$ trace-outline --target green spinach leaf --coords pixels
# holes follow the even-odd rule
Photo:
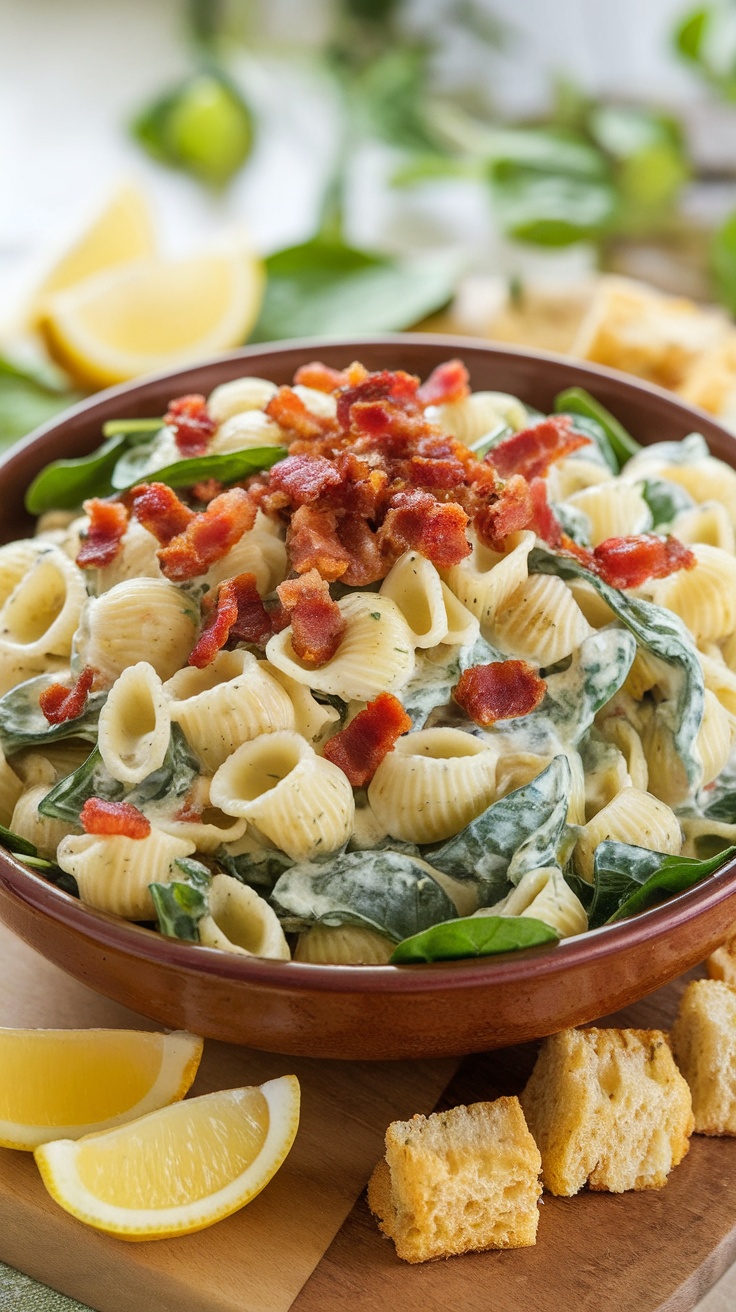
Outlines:
[[[286,448],[279,446],[268,446],[223,453],[217,453],[184,459],[159,468],[134,474],[131,481],[124,484],[118,480],[117,467],[112,476],[113,489],[119,492],[134,486],[138,483],[159,482],[174,488],[189,487],[203,480],[213,478],[224,484],[233,483],[261,470],[269,468],[287,454]],[[126,464],[122,466],[125,478],[132,471],[126,459]]]
[[[8,849],[12,854],[24,857],[24,858],[31,857],[37,858],[39,854],[35,845],[28,840],[16,834],[4,825],[0,825],[0,845]]]
[[[736,855],[736,847],[727,848],[708,860],[700,860],[656,852],[635,846],[606,840],[597,846],[594,862],[594,894],[589,913],[589,927],[594,928],[638,913],[679,892],[684,891],[713,873]]]
[[[580,387],[571,387],[558,394],[555,399],[554,408],[557,413],[568,413],[592,420],[602,429],[618,462],[622,465],[642,448],[614,416],[589,393]]]
[[[148,886],[154,903],[160,932],[164,935],[186,941],[199,942],[198,923],[208,912],[208,896],[212,876],[208,868],[200,862],[187,858],[180,858],[174,863],[185,876],[184,880],[175,880],[168,883],[153,883]]]
[[[480,957],[528,948],[559,941],[559,933],[543,922],[530,917],[477,916],[462,918],[436,925],[401,942],[394,951],[390,961],[392,965],[412,964]]]
[[[25,506],[30,514],[39,515],[51,509],[77,510],[85,499],[95,496],[107,496],[112,489],[111,476],[116,463],[128,445],[128,438],[124,433],[108,439],[98,448],[87,456],[71,459],[59,459],[44,467],[34,479],[26,493]]]
[[[7,756],[27,746],[42,745],[72,737],[95,743],[97,736],[97,724],[100,711],[106,699],[107,692],[92,693],[88,698],[86,705],[80,716],[56,725],[49,725],[39,706],[39,696],[43,690],[65,676],[61,674],[41,674],[23,682],[0,697],[0,745]]]
[[[263,849],[257,851],[234,854],[229,852],[222,846],[215,852],[215,859],[226,873],[267,896],[271,893],[280,876],[295,864],[285,853],[277,850]]]
[[[652,517],[652,531],[659,532],[671,525],[676,516],[684,510],[692,508],[695,503],[689,493],[677,484],[666,480],[653,477],[645,479],[641,485],[641,493],[650,510]]]

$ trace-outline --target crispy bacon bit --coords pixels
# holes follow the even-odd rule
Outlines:
[[[193,499],[196,501],[206,505],[223,492],[225,484],[214,478],[210,478],[201,481],[193,485],[191,490]]]
[[[191,394],[171,401],[164,419],[165,424],[173,430],[175,442],[182,457],[193,457],[203,455],[216,428],[216,424],[208,413],[204,396],[196,394]]]
[[[263,647],[273,632],[270,617],[257,590],[255,574],[246,572],[222,582],[217,589],[205,595],[202,604],[203,611],[208,621],[188,659],[188,664],[197,668],[204,668],[209,665],[228,642],[242,642]]]
[[[539,537],[549,545],[555,547],[561,546],[562,540],[562,526],[547,500],[547,484],[543,478],[535,478],[530,485],[530,493],[533,510],[531,526]]]
[[[331,394],[349,383],[347,371],[339,371],[317,360],[299,368],[294,375],[294,385],[301,385],[309,388]]]
[[[206,572],[210,566],[227,554],[247,530],[253,527],[257,508],[244,488],[235,487],[213,499],[204,511],[192,517],[184,530],[157,553],[163,573],[172,581],[184,581]]]
[[[341,428],[347,429],[351,426],[353,406],[380,401],[388,401],[409,413],[416,410],[416,401],[419,379],[403,371],[383,371],[369,374],[361,381],[342,390],[338,397],[337,420]]]
[[[382,555],[378,534],[372,530],[365,519],[348,515],[341,520],[338,527],[340,541],[348,553],[350,562],[340,581],[348,586],[363,587],[383,579],[390,569],[392,561]]]
[[[511,533],[519,531],[530,526],[535,510],[529,486],[522,476],[514,475],[506,482],[497,498],[482,505],[475,516],[475,525],[481,541],[495,551],[503,551],[506,537]]]
[[[497,721],[525,716],[538,707],[544,698],[546,687],[545,682],[534,669],[523,660],[508,660],[500,662],[471,667],[464,671],[453,693],[454,700],[476,724],[486,727]]]
[[[652,534],[643,534],[628,537],[610,538],[598,545],[593,552],[593,567],[605,582],[618,589],[638,587],[649,580],[663,578],[681,569],[692,569],[697,562],[693,552],[672,535],[665,538]]]
[[[362,787],[368,784],[386,755],[392,750],[398,738],[412,728],[412,721],[397,698],[384,691],[358,713],[348,725],[328,740],[324,748],[324,756],[343,771],[353,787]]]
[[[59,683],[53,683],[39,695],[39,706],[49,724],[56,725],[78,718],[84,710],[97,672],[92,667],[85,667],[70,689]]]
[[[202,815],[202,811],[197,805],[193,794],[189,794],[185,799],[182,805],[174,814],[173,819],[180,822],[187,823],[201,823]]]
[[[289,456],[272,467],[270,473],[270,485],[288,494],[292,504],[298,506],[316,501],[329,490],[341,486],[342,476],[335,463],[319,455],[302,454]]]
[[[265,413],[287,432],[295,437],[308,440],[320,438],[334,426],[333,421],[318,417],[309,411],[299,396],[289,387],[281,387],[266,406]]]
[[[128,526],[128,514],[124,505],[119,502],[109,501],[94,498],[84,502],[84,508],[90,519],[89,527],[80,547],[76,560],[79,568],[103,567],[111,563],[119,551],[122,538]]]
[[[297,573],[302,574],[315,570],[326,580],[333,581],[343,576],[351,563],[350,555],[337,536],[337,517],[335,511],[309,506],[302,506],[292,516],[287,535],[287,547],[292,566]]]
[[[511,435],[488,453],[486,459],[502,477],[507,478],[513,473],[521,474],[529,480],[546,475],[551,464],[590,442],[589,438],[571,430],[571,419],[567,416],[551,416],[537,425]]]
[[[150,822],[143,813],[130,803],[122,802],[113,802],[92,796],[85,802],[80,814],[80,823],[86,834],[105,836],[123,836],[131,839],[140,840],[146,838],[151,832]]]
[[[437,366],[420,386],[417,395],[420,403],[424,406],[456,402],[465,399],[469,394],[469,377],[467,369],[461,360],[453,359]]]
[[[173,489],[164,484],[155,482],[150,484],[142,484],[135,487],[127,494],[126,499],[136,519],[150,532],[155,536],[161,545],[166,545],[174,538],[183,533],[194,518],[194,513],[179,498]]]
[[[313,667],[322,666],[334,656],[345,633],[346,623],[337,603],[331,598],[328,584],[315,569],[299,578],[286,580],[278,586],[277,591],[280,600],[290,615],[292,630],[292,647],[297,657],[306,665]]]
[[[439,490],[456,488],[466,482],[467,474],[464,465],[454,457],[435,458],[420,456],[414,456],[407,462],[406,479],[413,486]]]
[[[457,502],[440,503],[427,492],[415,489],[395,494],[379,534],[381,548],[399,554],[409,548],[419,551],[441,569],[449,568],[458,563],[472,551],[466,535],[468,516]]]

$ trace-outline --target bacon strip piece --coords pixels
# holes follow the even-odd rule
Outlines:
[[[466,366],[458,359],[452,359],[437,366],[420,386],[417,393],[418,400],[424,406],[456,402],[465,399],[469,394],[469,376]]]
[[[285,580],[278,586],[277,591],[280,601],[289,614],[292,628],[292,647],[296,656],[306,665],[316,668],[323,665],[335,655],[346,630],[346,622],[336,602],[331,598],[328,584],[314,569],[296,579]]]
[[[571,419],[567,416],[551,416],[537,425],[511,435],[490,451],[485,458],[504,479],[513,474],[521,474],[529,480],[546,475],[551,464],[590,442],[590,437],[571,431]]]
[[[184,458],[199,456],[205,453],[216,428],[216,424],[208,412],[204,395],[192,394],[171,400],[163,422],[172,429],[178,450]]]
[[[693,552],[672,535],[665,538],[652,534],[644,534],[625,537],[611,538],[599,544],[593,552],[593,567],[603,580],[612,586],[620,589],[638,587],[648,580],[663,578],[681,569],[692,569],[697,562]]]
[[[39,706],[49,725],[61,724],[79,717],[84,710],[97,672],[91,667],[85,667],[70,689],[59,683],[53,683],[39,695]]]
[[[499,494],[494,500],[490,500],[478,510],[475,516],[475,526],[481,541],[495,551],[503,551],[505,540],[509,534],[529,527],[534,514],[534,508],[528,483],[522,476],[514,475],[506,483]]]
[[[340,388],[349,384],[348,371],[337,370],[319,361],[313,361],[299,368],[294,375],[294,385],[301,385],[309,388],[327,393],[335,392]]]
[[[173,581],[184,581],[205,573],[217,561],[226,555],[255,522],[256,506],[244,488],[235,487],[211,500],[205,511],[192,516],[185,529],[159,551],[158,556],[163,573]]]
[[[94,498],[84,502],[84,509],[91,521],[75,561],[80,568],[103,567],[111,563],[117,554],[128,524],[128,512],[122,503]]]
[[[127,494],[126,499],[135,517],[147,530],[153,534],[161,545],[166,545],[174,538],[183,533],[194,518],[194,513],[182,502],[173,489],[162,483],[155,483],[137,485]]]
[[[329,490],[339,487],[343,480],[337,465],[320,455],[298,454],[289,456],[272,467],[270,473],[270,486],[288,494],[292,504],[298,506],[316,501]]]
[[[395,494],[379,534],[382,548],[399,554],[408,549],[415,549],[432,561],[438,569],[450,568],[470,554],[472,548],[466,536],[468,516],[457,502],[440,503],[430,494],[417,488]]]
[[[343,389],[338,397],[337,420],[340,427],[346,430],[351,426],[352,412],[353,405],[385,400],[409,413],[416,409],[416,401],[419,379],[401,370],[397,371],[385,370],[369,374],[361,381],[350,387]]]
[[[138,840],[146,838],[151,833],[151,824],[145,815],[129,802],[112,802],[101,798],[91,797],[85,803],[80,814],[80,823],[85,833],[102,836],[122,836]]]
[[[318,417],[308,410],[301,398],[289,387],[281,387],[265,408],[265,413],[289,434],[296,438],[309,440],[322,437],[334,427],[334,421]]]
[[[210,617],[188,659],[188,664],[197,668],[206,668],[229,641],[239,641],[263,647],[273,632],[270,617],[257,590],[255,574],[246,572],[222,582],[215,592],[208,593],[202,600],[203,611]]]
[[[530,525],[539,537],[549,545],[555,547],[560,546],[562,541],[562,527],[554,511],[548,503],[547,494],[547,484],[543,478],[535,478],[530,485],[530,494],[533,510],[532,520]]]
[[[476,724],[486,727],[497,721],[525,716],[538,707],[544,698],[546,687],[545,682],[529,664],[521,659],[505,661],[471,667],[464,671],[453,693],[454,700]]]
[[[324,748],[324,756],[343,771],[353,787],[362,787],[368,784],[386,755],[392,750],[398,738],[412,728],[412,721],[397,698],[384,691],[358,713],[348,725],[327,741]]]
[[[292,566],[297,573],[302,574],[315,570],[326,580],[333,581],[342,577],[351,565],[351,555],[342,544],[337,534],[337,516],[334,511],[313,506],[302,506],[293,514],[287,534],[287,548]]]

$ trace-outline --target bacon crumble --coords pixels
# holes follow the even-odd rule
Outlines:
[[[652,534],[643,534],[627,537],[609,538],[594,548],[592,568],[607,584],[620,589],[637,587],[652,579],[661,579],[681,569],[692,569],[697,563],[694,553],[674,536],[662,537]]]
[[[217,589],[205,595],[201,604],[207,622],[188,659],[188,665],[205,669],[228,643],[240,642],[263,647],[273,633],[270,616],[257,589],[255,575],[247,571],[222,582]]]
[[[452,403],[464,400],[469,394],[469,376],[466,366],[458,359],[453,359],[437,366],[418,388],[417,397],[423,406]]]
[[[522,660],[507,660],[488,664],[471,667],[464,671],[453,693],[453,698],[472,720],[480,726],[489,727],[499,720],[523,717],[538,707],[545,696],[546,683],[528,663]]]
[[[338,649],[346,630],[346,622],[338,605],[330,596],[329,585],[315,569],[297,578],[285,580],[277,588],[279,599],[289,615],[292,629],[292,647],[296,656],[306,665],[315,668],[323,665],[333,657]]]
[[[183,532],[195,517],[195,513],[182,502],[173,489],[159,482],[155,482],[148,484],[140,484],[127,493],[125,499],[139,523],[155,536],[160,545],[166,545]]]
[[[381,693],[353,718],[350,723],[327,741],[324,747],[324,756],[343,771],[353,787],[363,787],[369,783],[384,758],[393,748],[399,737],[411,729],[412,721],[397,698],[386,692]]]
[[[450,568],[469,555],[472,549],[466,535],[468,516],[459,504],[452,501],[441,503],[424,490],[412,489],[398,493],[393,497],[379,534],[382,548],[394,551],[397,555],[408,549],[415,549],[432,561],[438,569]]]
[[[129,802],[114,802],[92,796],[85,802],[80,814],[80,823],[86,834],[101,836],[121,836],[140,841],[151,833],[151,824],[145,815]]]
[[[84,509],[89,517],[90,522],[76,558],[77,565],[83,569],[96,567],[101,568],[111,563],[119,552],[122,540],[128,525],[128,513],[124,505],[119,502],[93,498],[84,502]]]
[[[174,439],[181,455],[186,458],[199,456],[204,454],[216,429],[216,424],[208,412],[204,396],[197,394],[191,394],[172,400],[164,417],[164,423],[173,430]]]
[[[177,582],[185,581],[204,573],[215,563],[227,554],[246,532],[254,526],[257,507],[244,488],[234,487],[213,499],[204,511],[192,516],[183,531],[173,538],[157,553],[162,571],[170,580]]]
[[[81,672],[70,689],[60,683],[53,683],[40,693],[39,706],[49,725],[57,725],[78,718],[84,710],[97,673],[93,668],[87,666]]]
[[[519,473],[529,481],[545,475],[553,463],[583,446],[590,444],[591,439],[585,435],[572,431],[570,416],[549,416],[536,425],[511,435],[486,454],[485,459],[504,479]]]

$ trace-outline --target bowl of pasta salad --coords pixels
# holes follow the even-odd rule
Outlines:
[[[5,513],[0,571],[0,914],[25,940],[92,987],[163,1023],[279,1052],[365,1059],[456,1054],[529,1039],[606,1015],[692,966],[723,940],[736,915],[736,445],[725,429],[663,392],[615,373],[548,356],[420,335],[259,347],[100,394],[39,430],[2,462]]]

